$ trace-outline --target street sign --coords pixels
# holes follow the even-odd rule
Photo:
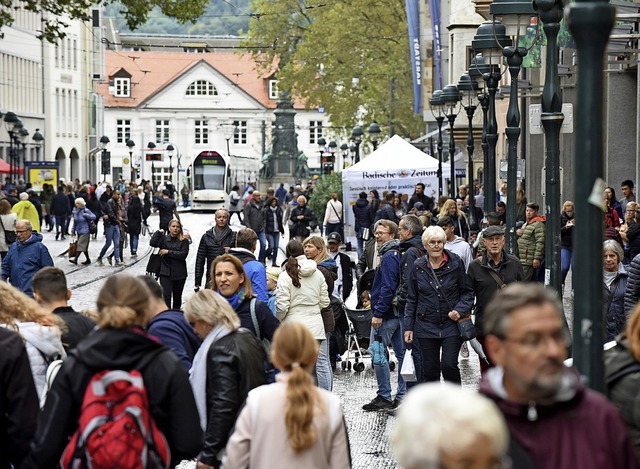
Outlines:
[[[507,179],[508,175],[508,161],[505,159],[501,159],[499,165],[499,177],[502,179]],[[524,159],[518,159],[517,168],[517,176],[516,174],[517,179],[525,179],[525,167],[526,167]]]
[[[531,104],[529,107],[529,116],[530,134],[544,134],[544,129],[542,125],[541,116],[542,111],[541,108],[541,104]],[[564,117],[560,132],[563,133],[573,133],[573,107],[572,103],[563,103],[561,111]]]

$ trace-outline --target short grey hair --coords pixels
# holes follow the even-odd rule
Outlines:
[[[79,204],[83,206],[84,208],[86,205],[86,201],[81,197],[77,197],[74,202],[75,204]]]
[[[33,230],[33,227],[32,222],[26,219],[16,220],[16,228],[18,224],[22,224],[26,227],[24,228],[31,231]]]
[[[391,446],[397,462],[402,467],[421,468],[433,468],[440,467],[440,454],[452,455],[468,452],[481,435],[487,440],[492,447],[495,457],[500,458],[504,457],[508,449],[509,442],[508,431],[502,414],[493,402],[477,392],[448,383],[430,383],[416,386],[407,396],[398,412],[396,423],[391,436]]]
[[[520,282],[510,284],[495,295],[484,310],[483,327],[485,335],[493,335],[503,339],[506,335],[507,326],[509,315],[516,310],[526,306],[533,305],[541,306],[547,304],[551,304],[559,317],[564,323],[564,316],[562,304],[559,299],[557,293],[553,290],[535,282]]]
[[[416,215],[410,214],[402,217],[401,221],[403,222],[405,228],[409,230],[414,237],[421,234],[424,228],[422,223]]]
[[[428,243],[435,239],[436,240],[440,240],[446,242],[447,237],[445,231],[441,227],[437,226],[428,226],[424,231],[422,235],[422,242],[425,247]]]
[[[616,255],[618,259],[618,263],[622,262],[624,258],[624,252],[622,248],[618,242],[610,239],[603,242],[603,255],[607,251],[612,251]]]
[[[382,226],[388,229],[389,229],[391,235],[394,239],[397,235],[398,231],[398,225],[394,222],[390,220],[385,219],[381,219],[376,222],[374,226],[374,234],[378,226]]]

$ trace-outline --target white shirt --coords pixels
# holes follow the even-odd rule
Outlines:
[[[341,202],[338,200],[334,201],[332,198],[327,204],[323,224],[326,225],[327,223],[336,224],[340,223],[341,221],[343,207]]]

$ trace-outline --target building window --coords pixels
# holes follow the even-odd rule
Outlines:
[[[203,53],[207,52],[207,49],[204,47],[183,47],[183,51],[186,53]]]
[[[275,100],[279,98],[278,80],[272,79],[268,81],[268,93],[269,99]]]
[[[156,131],[155,129],[156,138],[155,143],[166,143],[170,141],[169,120],[156,120]]]
[[[131,138],[131,120],[126,120],[118,119],[116,123],[116,133],[117,143],[124,143]]]
[[[114,78],[115,96],[117,97],[130,97],[130,78]]]
[[[233,144],[247,144],[248,140],[247,138],[248,130],[247,121],[234,121],[233,124],[235,128],[233,140]]]
[[[310,121],[309,132],[310,130],[309,145],[317,145],[318,140],[323,136],[323,125],[322,121]]]
[[[186,92],[186,96],[217,96],[218,92],[214,85],[210,82],[206,80],[197,80],[189,85]]]
[[[208,135],[209,131],[208,130],[208,120],[195,120],[195,144],[209,144]]]

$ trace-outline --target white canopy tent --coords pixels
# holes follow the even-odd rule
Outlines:
[[[343,191],[343,198],[345,210],[345,235],[354,237],[354,217],[352,207],[358,198],[358,194],[363,191],[367,193],[375,189],[381,194],[385,191],[395,191],[399,193],[407,193],[410,197],[413,193],[416,183],[421,182],[425,184],[425,193],[430,196],[437,197],[438,183],[437,178],[438,160],[421,151],[398,135],[394,135],[376,150],[356,164],[342,171]],[[449,164],[442,163],[443,179],[443,190],[446,190],[450,168]]]

